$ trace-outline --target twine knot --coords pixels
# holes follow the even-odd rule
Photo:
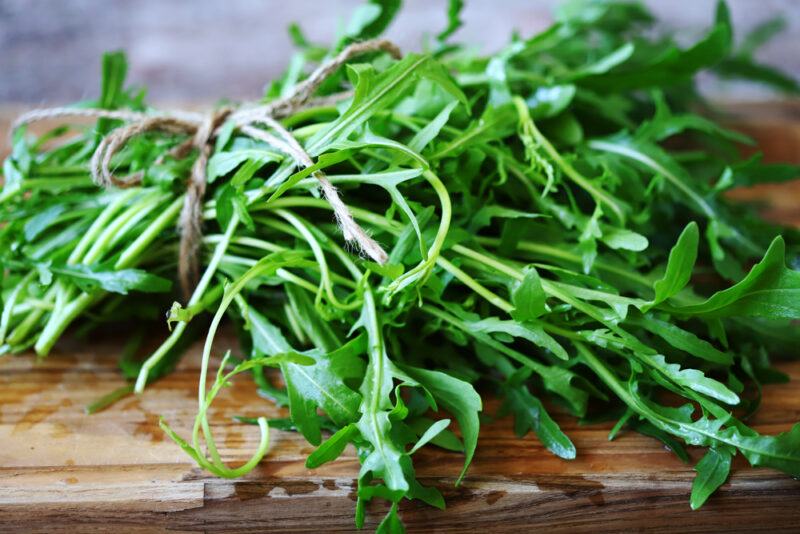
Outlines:
[[[188,178],[184,202],[178,223],[180,234],[178,272],[181,288],[187,299],[199,277],[200,265],[199,252],[202,235],[202,205],[206,189],[206,168],[212,149],[212,141],[223,124],[230,120],[244,134],[267,143],[293,159],[298,166],[309,167],[314,163],[297,140],[276,119],[288,116],[305,107],[338,101],[351,96],[349,91],[315,100],[311,97],[322,83],[352,57],[370,52],[386,52],[396,58],[402,57],[399,48],[387,39],[376,39],[350,44],[334,57],[323,63],[305,80],[297,85],[289,96],[266,104],[235,109],[228,107],[218,109],[206,115],[180,111],[147,113],[125,110],[111,110],[88,108],[54,108],[33,110],[20,116],[12,126],[12,131],[23,125],[43,120],[64,117],[78,117],[118,119],[129,123],[113,130],[100,141],[90,161],[90,170],[93,181],[99,186],[124,188],[140,185],[144,174],[143,170],[124,177],[115,177],[111,170],[111,159],[134,137],[149,132],[159,132],[176,135],[192,136],[167,154],[178,159],[186,158],[194,149],[198,153]],[[323,196],[331,206],[338,225],[347,241],[355,243],[360,251],[379,263],[386,263],[388,256],[381,246],[357,223],[335,188],[321,171],[312,174],[319,181]],[[261,124],[276,132],[276,136],[254,125]]]

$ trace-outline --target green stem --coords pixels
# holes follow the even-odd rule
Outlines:
[[[225,252],[239,221],[238,215],[234,214],[229,223],[223,238],[217,245],[213,255],[200,281],[194,291],[187,305],[191,306],[201,299],[213,276]],[[146,385],[150,372],[172,348],[180,338],[187,327],[187,323],[179,323],[164,343],[144,362],[137,378],[134,391],[138,394],[142,393]]]
[[[451,274],[465,285],[492,304],[509,314],[514,308],[512,304],[492,292],[479,283],[473,278],[441,256],[436,263]]]
[[[67,264],[73,265],[77,263],[82,259],[85,252],[90,247],[97,237],[109,224],[112,219],[120,209],[139,192],[135,189],[130,189],[119,194],[99,215],[75,247],[67,260]]]
[[[183,196],[173,201],[153,222],[148,225],[147,229],[143,232],[124,250],[115,264],[115,269],[122,269],[127,268],[135,264],[138,258],[153,242],[160,233],[177,218],[183,204]]]
[[[158,193],[154,195],[144,195],[135,202],[125,211],[108,224],[100,234],[94,241],[92,245],[80,261],[85,264],[89,265],[99,261],[102,256],[112,247],[114,242],[118,240],[125,235],[125,229],[131,222],[135,223],[156,208],[164,197],[163,194]]]
[[[337,308],[344,310],[354,310],[362,306],[360,300],[355,301],[348,303],[341,302],[335,295],[330,275],[330,271],[323,251],[317,239],[307,227],[305,222],[300,220],[297,216],[283,209],[278,209],[274,212],[282,217],[292,225],[301,235],[310,247],[320,269],[320,290],[324,289],[326,295],[330,303]],[[319,300],[320,293],[318,292],[317,300]]]
[[[433,188],[436,193],[440,203],[441,215],[439,226],[432,245],[428,251],[427,258],[409,271],[399,277],[386,287],[386,299],[419,279],[419,284],[424,284],[437,261],[447,236],[452,216],[452,207],[448,191],[437,175],[427,169],[422,175]]]
[[[576,184],[590,194],[595,201],[600,205],[604,205],[610,208],[613,212],[618,220],[624,222],[625,218],[625,214],[622,208],[616,203],[614,199],[605,192],[597,187],[591,182],[577,171],[570,163],[566,161],[549,141],[539,130],[532,118],[528,122],[533,136],[535,140],[545,151],[552,160],[561,168],[565,175]],[[527,104],[516,96],[514,100],[518,109],[523,109],[527,115]]]
[[[90,294],[83,293],[63,306],[56,306],[40,334],[34,347],[38,355],[46,355],[67,327],[87,308],[105,295],[101,292],[94,292]],[[135,265],[140,258],[142,253],[158,236],[171,221],[176,217],[182,203],[180,198],[171,203],[169,207],[141,234],[124,250],[115,264],[115,269],[123,269]],[[86,254],[86,258],[91,259],[96,254],[91,252]],[[58,282],[55,287],[61,287]]]
[[[3,304],[4,304],[2,312],[0,316],[0,345],[4,344],[5,337],[13,317],[14,308],[18,299],[20,294],[25,290],[35,274],[30,272],[19,281],[16,286]]]

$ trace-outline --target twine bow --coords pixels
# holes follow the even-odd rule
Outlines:
[[[25,124],[53,118],[104,118],[121,120],[129,123],[112,131],[100,141],[90,161],[90,170],[93,181],[99,186],[106,188],[116,187],[123,188],[140,184],[143,177],[142,171],[121,178],[114,176],[110,168],[112,159],[132,138],[147,132],[157,132],[192,136],[171,151],[170,155],[179,159],[185,157],[195,148],[198,155],[192,167],[179,220],[180,238],[178,269],[179,279],[184,295],[188,296],[199,278],[199,247],[202,237],[202,205],[206,188],[206,166],[212,150],[212,141],[224,123],[231,121],[240,132],[252,138],[263,141],[292,158],[298,166],[309,167],[313,165],[312,160],[292,134],[276,120],[290,115],[303,108],[338,101],[351,95],[347,92],[316,100],[311,98],[319,86],[352,57],[371,52],[384,51],[399,59],[402,52],[391,42],[382,38],[350,44],[336,56],[323,63],[305,80],[297,85],[289,96],[263,105],[244,106],[234,110],[228,107],[216,110],[206,115],[181,111],[159,112],[142,112],[85,108],[53,108],[33,110],[22,115],[13,124],[12,131]],[[381,246],[357,223],[335,188],[322,172],[318,171],[313,174],[319,182],[323,196],[332,207],[337,223],[346,241],[355,243],[360,251],[379,263],[386,263],[388,256]],[[263,125],[275,132],[277,136],[264,129],[256,127],[256,123]]]

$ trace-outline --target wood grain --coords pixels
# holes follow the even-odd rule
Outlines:
[[[51,356],[41,362],[29,355],[0,360],[0,532],[81,532],[228,531],[232,532],[353,531],[354,487],[359,462],[350,448],[340,460],[313,471],[304,468],[304,459],[313,448],[296,434],[271,430],[271,452],[252,474],[240,480],[216,479],[199,470],[156,426],[160,415],[182,435],[188,436],[195,412],[200,344],[193,346],[174,374],[152,385],[144,396],[125,399],[104,412],[87,417],[83,406],[123,384],[116,366],[121,347],[112,331],[108,339],[68,340],[58,345]],[[687,503],[694,472],[654,440],[629,432],[608,443],[608,425],[581,427],[568,417],[556,417],[579,451],[576,460],[567,462],[550,455],[534,438],[516,439],[507,418],[483,425],[475,460],[463,485],[453,487],[463,457],[428,447],[414,456],[421,482],[438,486],[448,500],[446,512],[406,501],[401,508],[403,518],[411,532],[515,532],[543,529],[549,532],[583,532],[637,530],[699,532],[773,530],[796,532],[800,521],[800,483],[775,471],[750,468],[738,457],[730,480],[700,511],[692,512]],[[246,376],[222,394],[214,406],[213,423],[223,459],[234,464],[243,462],[256,447],[257,429],[231,421],[233,415],[286,415],[258,395]],[[780,365],[794,380],[788,384],[768,387],[755,426],[764,433],[782,432],[800,419],[800,361]],[[737,118],[739,125],[763,139],[770,159],[797,160],[800,149],[800,127],[786,119],[792,112],[772,112],[774,124],[768,129]],[[775,217],[800,225],[799,190],[796,184],[780,190],[764,189],[739,194],[743,198],[765,202],[784,201]],[[377,503],[369,509],[367,528],[374,528],[386,509]],[[237,343],[226,337],[216,344],[217,354]],[[160,339],[167,332],[153,332],[153,339]],[[487,414],[497,408],[490,401]],[[5,130],[0,112],[0,130]]]
[[[79,522],[81,530],[124,528],[199,530],[351,530],[357,462],[352,448],[338,461],[314,471],[304,468],[304,457],[313,449],[297,434],[271,430],[272,448],[267,460],[243,480],[215,479],[194,466],[156,426],[160,414],[184,436],[189,434],[195,408],[200,344],[193,346],[176,372],[153,385],[143,397],[126,399],[98,415],[84,415],[84,405],[123,384],[116,367],[120,345],[111,340],[73,341],[62,343],[52,355],[40,363],[31,357],[5,359],[0,377],[0,519],[7,528],[50,531]],[[422,482],[438,486],[446,496],[449,509],[443,512],[410,502],[403,507],[403,517],[411,530],[461,531],[466,530],[516,531],[537,526],[556,531],[594,531],[601,522],[603,530],[680,527],[684,531],[715,531],[722,525],[752,528],[765,527],[763,509],[768,508],[773,518],[768,526],[792,529],[800,518],[800,482],[765,469],[752,470],[739,461],[730,482],[699,512],[689,511],[688,498],[693,472],[655,441],[629,432],[610,444],[606,439],[609,425],[580,427],[570,418],[558,418],[580,452],[577,459],[568,463],[551,456],[534,438],[518,439],[511,433],[507,418],[484,426],[476,457],[463,486],[453,487],[463,457],[434,449],[422,451],[415,460]],[[258,443],[257,429],[233,422],[231,416],[265,414],[271,417],[286,415],[258,395],[246,376],[218,398],[212,420],[224,460],[234,464],[243,462]],[[769,434],[783,431],[800,418],[800,395],[795,384],[769,387],[756,427]],[[783,369],[800,380],[800,362],[785,364]],[[369,518],[372,529],[384,510],[373,506]],[[219,341],[219,350],[236,344],[230,337]]]

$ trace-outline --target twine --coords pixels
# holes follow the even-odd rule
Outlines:
[[[130,139],[147,132],[159,132],[192,137],[170,151],[169,155],[179,159],[184,158],[195,148],[198,153],[188,180],[185,198],[178,224],[181,233],[178,266],[179,281],[185,296],[190,294],[199,277],[199,246],[202,236],[202,204],[206,188],[206,166],[212,150],[212,141],[223,124],[230,120],[245,135],[265,142],[289,156],[300,166],[309,167],[314,163],[294,136],[276,120],[293,114],[304,107],[330,105],[352,95],[351,91],[312,100],[312,96],[322,83],[353,57],[367,53],[382,51],[400,59],[401,51],[391,42],[382,38],[350,44],[334,57],[323,63],[306,79],[297,85],[289,96],[266,104],[242,107],[238,109],[224,108],[205,115],[186,111],[148,112],[62,107],[32,110],[20,116],[12,125],[12,131],[26,124],[56,118],[103,118],[121,120],[129,123],[112,131],[100,141],[90,161],[90,170],[93,181],[99,186],[124,188],[141,184],[143,172],[134,173],[124,177],[115,177],[110,169],[113,156],[125,147]],[[360,251],[382,265],[389,258],[381,246],[357,223],[336,189],[321,171],[312,174],[319,181],[322,194],[333,210],[336,221],[346,241],[355,243]],[[254,124],[262,124],[276,132],[275,136]]]

